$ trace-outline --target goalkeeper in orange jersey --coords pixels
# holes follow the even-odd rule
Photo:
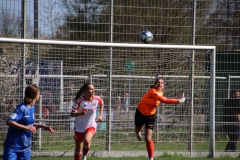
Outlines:
[[[141,131],[142,128],[145,124],[145,138],[147,153],[148,151],[149,160],[153,160],[154,154],[154,144],[152,138],[152,132],[155,124],[156,118],[156,108],[160,103],[161,102],[168,104],[176,104],[185,102],[185,100],[184,93],[180,99],[170,99],[163,96],[162,88],[163,89],[164,88],[164,84],[163,79],[159,78],[155,82],[147,92],[142,98],[139,103],[135,113],[135,130],[137,138],[140,142],[142,140]]]

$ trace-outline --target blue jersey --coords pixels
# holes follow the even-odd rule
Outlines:
[[[19,129],[11,127],[9,127],[5,142],[4,143],[4,147],[14,149],[12,150],[19,151],[24,151],[25,149],[29,149],[31,146],[31,140],[32,132],[28,130]],[[35,106],[29,107],[23,103],[22,103],[18,105],[14,111],[10,116],[8,119],[8,120],[17,122],[18,123],[27,126],[33,126],[35,120],[34,119]]]

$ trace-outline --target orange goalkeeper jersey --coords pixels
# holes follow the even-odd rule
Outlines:
[[[152,115],[156,113],[156,108],[160,103],[161,102],[168,104],[177,104],[179,103],[178,99],[169,99],[163,96],[163,92],[161,90],[153,88],[150,88],[144,96],[143,96],[138,105],[138,109],[143,115],[147,116]]]

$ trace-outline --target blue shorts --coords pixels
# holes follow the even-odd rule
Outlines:
[[[23,151],[16,151],[12,149],[8,148],[4,148],[3,159],[4,160],[30,160],[31,153],[31,149],[30,148],[26,149]]]

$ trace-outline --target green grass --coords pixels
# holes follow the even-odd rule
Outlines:
[[[193,157],[193,158],[181,156],[175,155],[170,155],[166,154],[159,157],[155,157],[154,160],[194,160],[227,160],[232,160],[239,159],[239,157],[233,157],[227,156],[215,158],[201,157]],[[106,157],[87,157],[87,160],[146,160],[149,158],[145,157],[141,156],[142,157],[118,157],[114,158]],[[74,158],[72,157],[33,157],[32,160],[71,160]]]
[[[183,134],[177,133],[173,131],[168,131],[168,134],[159,134],[159,138],[157,141],[155,136],[154,138],[155,150],[168,151],[176,150],[187,151],[188,149],[188,142],[186,142],[187,137],[185,136],[189,134]],[[75,146],[73,138],[73,134],[58,132],[60,133],[55,133],[54,138],[48,134],[44,134],[44,140],[42,144],[42,150],[73,150]],[[135,137],[134,132],[128,133],[113,132],[111,136],[113,140],[111,143],[111,150],[145,150],[145,146],[143,142],[139,142]],[[205,135],[197,135],[194,139],[194,151],[209,151],[209,137]],[[103,131],[99,131],[95,136],[92,142],[91,146],[91,150],[102,150],[105,146],[106,133]],[[216,136],[216,142],[215,146],[217,151],[222,151],[224,150],[228,140],[223,136]],[[38,150],[38,146],[33,144],[33,150]],[[238,146],[237,150],[240,150],[240,146]],[[120,140],[122,141],[115,141]]]
[[[166,133],[162,133],[158,135],[158,140],[156,134],[153,135],[154,140],[155,150],[164,151],[188,151],[188,146],[187,137],[188,135],[185,130],[180,133],[176,132],[175,130],[165,129]],[[46,132],[42,132],[42,146],[41,150],[52,150],[59,151],[74,150],[75,145],[73,138],[73,133],[65,132],[57,132],[52,136]],[[137,141],[133,130],[129,133],[117,131],[111,133],[112,140],[111,145],[111,150],[145,150],[146,148],[144,142]],[[205,152],[209,151],[209,137],[202,133],[198,133],[194,138],[194,151],[205,151]],[[104,131],[99,131],[95,136],[92,142],[91,146],[91,150],[101,150],[107,146],[105,146],[106,132]],[[215,146],[216,152],[224,150],[228,140],[224,136],[220,135],[216,135],[216,141]],[[34,140],[32,151],[38,151],[38,143],[35,142],[38,137],[33,137],[33,142]],[[2,146],[2,142],[0,142],[0,151],[3,150]],[[238,145],[236,150],[240,150],[240,145]]]
[[[167,134],[159,134],[159,141],[155,141],[154,146],[155,144],[155,151],[162,151],[167,153],[159,157],[155,157],[155,160],[161,159],[170,160],[172,159],[177,160],[190,160],[194,159],[199,160],[211,160],[215,159],[220,160],[224,160],[239,159],[239,157],[233,157],[227,156],[214,158],[200,157],[195,157],[193,158],[167,154],[168,151],[188,151],[188,144],[186,141],[186,137],[177,133],[168,131],[170,132]],[[74,151],[75,146],[72,134],[59,132],[60,133],[56,133],[54,137],[50,136],[49,134],[43,133],[44,137],[44,141],[43,141],[41,150],[38,149],[38,144],[33,144],[33,151],[45,151],[43,150],[52,151]],[[122,150],[133,151],[141,150],[146,152],[146,147],[144,141],[139,142],[135,137],[134,132],[130,134],[120,133],[113,133],[112,136],[115,139],[121,139],[121,141],[112,141],[115,143],[111,143],[111,150],[115,150],[118,151]],[[209,152],[209,138],[204,135],[197,135],[194,140],[194,151],[205,152]],[[105,144],[105,132],[99,132],[94,138],[91,147],[91,151],[95,150],[97,151],[102,150],[106,147]],[[148,160],[147,156],[141,157],[121,157],[115,158],[111,157],[94,157],[88,156],[87,160],[144,160]],[[223,136],[216,135],[216,144],[215,146],[216,152],[223,151],[226,145],[228,140]],[[45,156],[43,157],[33,157],[30,159],[37,160],[70,160],[74,157],[49,157]],[[240,150],[240,145],[238,145],[236,150]],[[3,149],[1,144],[0,146],[0,151]]]
[[[157,143],[158,142],[154,143],[155,149],[157,151],[188,151],[188,143],[186,142],[161,142]],[[146,147],[144,142],[134,141],[136,142],[127,142],[111,143],[111,150],[118,150],[116,151],[125,150],[130,150],[134,151],[139,150],[146,150]],[[75,146],[74,142],[53,142],[51,143],[46,143],[42,144],[42,150],[62,151],[69,151],[74,150]],[[209,142],[195,142],[194,145],[194,151],[205,151],[205,152],[209,151]],[[102,150],[106,147],[105,144],[101,143],[93,142],[91,146],[91,150]],[[227,142],[217,142],[215,146],[216,151],[224,151]],[[33,145],[33,151],[38,151],[37,145]],[[237,150],[240,150],[240,145],[238,145]]]

